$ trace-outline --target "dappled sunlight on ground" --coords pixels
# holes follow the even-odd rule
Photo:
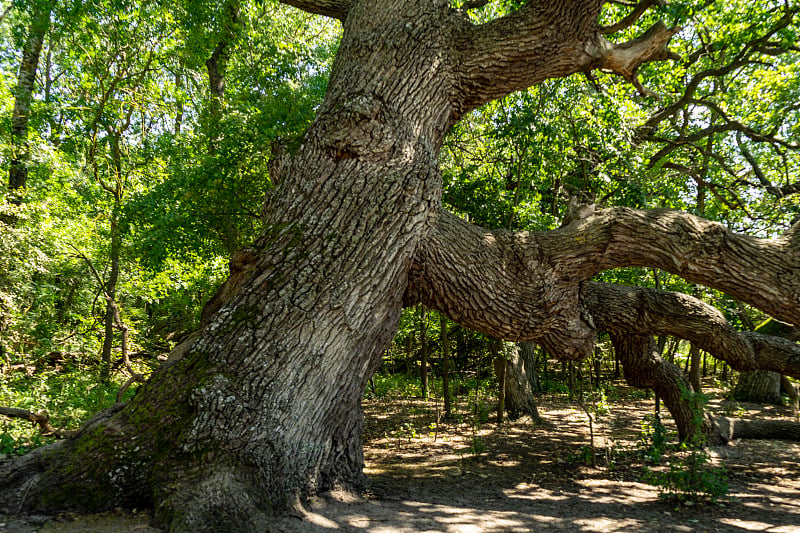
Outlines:
[[[464,410],[455,421],[444,423],[440,405],[415,399],[377,400],[365,403],[365,456],[372,489],[360,500],[343,502],[340,494],[318,498],[308,504],[306,522],[294,517],[280,522],[281,532],[338,531],[395,533],[442,532],[454,533],[555,531],[594,532],[731,532],[764,531],[778,533],[800,532],[800,444],[772,441],[749,441],[711,450],[712,462],[727,469],[733,500],[678,505],[661,500],[657,488],[642,481],[643,463],[637,448],[643,416],[652,410],[653,400],[621,397],[610,412],[594,424],[595,467],[591,463],[592,450],[586,414],[562,398],[544,398],[539,408],[548,425],[534,427],[528,419],[496,425],[493,413],[479,425],[472,425],[470,413]],[[786,410],[737,405],[739,413],[747,416],[786,417]],[[667,415],[663,415],[668,428],[674,428]]]
[[[548,424],[534,427],[528,418],[496,425],[493,414],[474,425],[472,413],[463,404],[452,421],[443,421],[441,404],[414,399],[387,399],[365,402],[365,462],[371,486],[363,495],[339,491],[312,498],[297,515],[284,518],[273,525],[281,533],[323,532],[406,533],[439,532],[452,533],[549,532],[736,532],[800,533],[800,444],[781,441],[742,441],[709,450],[714,465],[726,467],[731,499],[718,502],[677,503],[660,500],[657,488],[643,482],[643,455],[638,451],[642,418],[652,410],[653,401],[634,394],[627,398],[621,386],[610,410],[593,424],[594,441],[590,440],[587,415],[562,397],[541,397],[539,410]],[[59,522],[16,531],[55,533],[149,531],[146,514],[68,518]],[[725,406],[717,399],[711,408],[747,416],[788,419],[792,414],[786,409],[746,405]],[[664,415],[665,425],[675,430],[668,416]]]

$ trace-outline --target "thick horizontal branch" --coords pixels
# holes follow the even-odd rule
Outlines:
[[[697,283],[720,290],[763,311],[776,318],[796,325],[800,324],[800,317],[796,311],[800,305],[800,237],[788,233],[780,238],[769,240],[734,233],[721,225],[684,212],[669,210],[635,210],[627,208],[610,208],[553,231],[536,234],[543,250],[564,275],[578,280],[587,279],[603,270],[628,266],[656,267]]]
[[[440,311],[459,324],[504,339],[520,341],[534,341],[544,346],[557,357],[581,359],[592,352],[596,340],[594,328],[583,315],[578,281],[565,279],[548,263],[535,234],[489,231],[468,223],[449,213],[442,211],[432,232],[420,248],[409,276],[406,304],[422,301],[430,307]]]
[[[621,286],[602,283],[587,283],[584,289],[584,301],[598,329],[619,335],[635,335],[639,336],[670,335],[688,340],[698,347],[727,362],[735,369],[741,371],[765,369],[800,378],[800,345],[789,340],[751,332],[741,332],[735,329],[717,309],[691,296],[641,287]]]
[[[480,26],[467,25],[458,32],[455,49],[459,58],[459,79],[457,99],[462,103],[464,112],[511,93],[537,84],[547,79],[595,69],[604,69],[622,76],[644,92],[636,77],[636,69],[644,63],[677,57],[667,51],[667,43],[679,29],[665,27],[660,21],[641,35],[625,43],[615,44],[603,37],[597,20],[602,2],[595,0],[573,0],[564,2],[530,1],[510,14]]]
[[[485,24],[476,26],[465,23],[456,39],[454,49],[460,58],[460,94],[455,97],[462,103],[464,112],[511,93],[537,84],[549,78],[560,77],[585,70],[593,58],[585,52],[586,43],[597,40],[597,17],[602,3],[598,0],[573,0],[559,3],[530,1],[514,12]]]
[[[341,20],[345,19],[351,5],[351,0],[280,0],[281,3],[295,7],[307,12],[330,17]]]
[[[695,282],[724,291],[788,323],[799,323],[795,310],[800,306],[800,231],[789,232],[777,240],[764,240],[735,234],[715,223],[681,212],[666,210],[646,211],[619,208],[605,210],[552,231],[535,233],[527,232],[487,231],[442,211],[433,230],[419,250],[408,281],[407,303],[421,301],[465,326],[508,340],[535,340],[560,358],[580,358],[591,352],[595,341],[595,324],[580,288],[594,275],[605,269],[627,266],[648,266],[660,268]],[[741,368],[756,365],[750,348],[724,324],[715,326],[727,332],[727,340],[712,349],[734,359]],[[707,309],[701,308],[697,319],[709,320]],[[769,360],[769,350],[755,354]],[[674,312],[686,315],[685,304]]]

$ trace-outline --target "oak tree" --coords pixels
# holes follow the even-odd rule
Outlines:
[[[263,235],[231,258],[229,278],[206,307],[201,328],[180,346],[129,402],[97,415],[73,437],[4,464],[0,510],[15,512],[89,511],[125,506],[153,506],[155,522],[172,531],[259,531],[267,529],[271,517],[316,492],[338,486],[357,488],[363,484],[360,397],[394,332],[403,306],[421,303],[464,325],[507,340],[534,341],[561,359],[581,359],[593,351],[598,330],[608,331],[621,356],[628,381],[657,389],[684,435],[691,430],[680,392],[689,385],[677,369],[659,358],[653,348],[653,334],[683,337],[741,370],[760,368],[800,377],[800,348],[788,340],[735,330],[715,308],[687,295],[589,281],[597,272],[623,266],[652,266],[728,294],[790,324],[800,325],[796,312],[800,299],[800,223],[771,241],[733,233],[720,224],[681,211],[616,208],[581,210],[573,221],[557,229],[543,232],[484,230],[442,209],[438,154],[447,131],[465,115],[488,102],[550,79],[601,69],[613,72],[641,87],[637,71],[645,63],[670,59],[667,45],[679,29],[659,22],[632,38],[613,43],[599,20],[602,0],[530,0],[489,21],[475,24],[468,13],[487,2],[470,3],[458,8],[443,0],[284,0],[293,7],[340,20],[344,30],[323,101],[300,146],[276,159],[270,178],[276,185],[265,202]],[[630,27],[653,2],[645,0],[618,27]]]

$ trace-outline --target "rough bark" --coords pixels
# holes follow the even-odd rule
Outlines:
[[[45,450],[17,465],[3,483],[2,507],[14,511],[96,510],[121,505],[155,505],[155,521],[176,531],[263,530],[270,513],[291,507],[300,497],[339,485],[355,488],[363,483],[360,431],[362,391],[396,328],[413,254],[437,212],[440,188],[435,156],[452,116],[448,78],[446,7],[439,2],[359,2],[363,14],[348,18],[324,104],[269,200],[265,226],[271,229],[253,246],[253,260],[242,267],[241,283],[228,287],[230,299],[222,304],[204,328],[172,363],[160,369],[125,407],[96,420],[54,454]],[[387,47],[395,53],[375,54],[376,47]]]
[[[677,365],[664,360],[658,355],[655,341],[652,337],[624,334],[610,333],[612,342],[621,360],[626,381],[632,386],[639,388],[647,388],[655,390],[659,397],[670,412],[676,424],[680,440],[684,441],[699,430],[709,431],[708,422],[704,426],[695,422],[691,403],[687,399],[687,395],[693,393],[691,385]]]
[[[558,358],[581,358],[594,348],[596,321],[612,329],[627,320],[594,307],[590,299],[603,291],[586,281],[602,269],[631,265],[652,265],[724,291],[792,323],[800,291],[800,225],[781,239],[766,241],[734,235],[717,224],[674,211],[604,210],[549,233],[487,232],[440,211],[441,182],[436,160],[445,132],[467,109],[542,80],[598,67],[633,73],[637,63],[664,56],[665,30],[654,30],[625,48],[602,42],[597,25],[600,1],[530,2],[510,16],[478,27],[443,0],[286,0],[293,6],[341,19],[344,30],[323,103],[296,153],[287,157],[265,207],[264,234],[236,262],[236,270],[209,307],[202,329],[185,342],[128,403],[97,415],[73,438],[6,464],[0,492],[0,512],[96,511],[121,506],[154,506],[156,523],[173,531],[264,531],[273,513],[285,511],[313,492],[338,486],[358,487],[362,482],[360,397],[395,329],[404,302],[422,301],[458,322],[501,338],[537,341]],[[735,334],[716,321],[709,327],[720,334],[700,346],[742,367],[764,367],[800,376],[800,357],[791,341]],[[642,365],[642,377],[671,371],[642,349],[651,332],[643,332],[639,343],[622,338],[631,369]],[[697,337],[702,328],[685,320],[672,327],[659,307],[647,323],[654,329],[686,328],[685,335]],[[707,309],[679,298],[669,303],[707,319]]]
[[[535,341],[556,357],[578,359],[588,356],[594,348],[596,333],[581,290],[591,276],[605,269],[628,265],[653,266],[726,292],[790,323],[800,321],[794,310],[800,301],[800,239],[793,231],[771,241],[735,234],[718,224],[684,213],[668,210],[638,211],[625,208],[601,210],[586,218],[549,232],[486,231],[445,212],[441,213],[433,230],[420,249],[410,280],[409,301],[420,300],[466,326],[506,339]],[[741,357],[740,366],[746,366],[744,336],[731,335],[733,355]],[[712,316],[709,307],[699,302],[689,307],[702,309],[701,316]],[[766,358],[768,341],[756,342]],[[717,312],[710,326],[726,321]],[[686,326],[686,335],[694,324],[678,317]],[[675,303],[675,313],[683,313],[683,304]],[[704,340],[695,335],[702,350]],[[663,314],[654,307],[653,317]]]
[[[749,420],[726,417],[713,417],[714,430],[712,437],[712,444],[724,444],[736,439],[766,439],[800,441],[800,424],[793,422],[777,420]]]
[[[794,392],[792,387],[783,387],[782,379],[788,382],[785,377],[775,372],[756,370],[748,372],[741,372],[733,392],[734,399],[742,401],[782,405],[781,392],[782,387],[790,392]],[[798,329],[773,319],[769,319],[754,328],[750,324],[749,328],[765,335],[775,336],[794,341],[800,340]],[[790,394],[795,404],[797,395],[795,391],[794,397]]]
[[[523,357],[521,352],[524,350],[519,346],[513,344],[508,351],[507,358],[503,358],[505,381],[505,407],[510,419],[514,420],[524,416],[529,416],[534,423],[542,423],[534,397],[529,377],[530,373],[528,365],[530,360]]]
[[[592,283],[586,287],[586,301],[599,328],[609,331],[618,354],[622,361],[626,379],[633,386],[654,389],[664,401],[675,421],[681,438],[686,439],[698,429],[704,431],[709,442],[722,443],[737,438],[778,438],[793,439],[800,430],[791,423],[776,424],[742,420],[733,422],[706,417],[700,427],[693,421],[692,407],[686,397],[686,392],[696,392],[679,367],[660,358],[650,334],[668,334],[689,339],[693,344],[728,362],[735,368],[750,370],[753,366],[779,369],[794,366],[800,361],[800,345],[784,339],[762,335],[756,332],[737,332],[724,318],[718,310],[690,296],[632,287],[621,287]]]
[[[343,20],[345,19],[353,2],[350,0],[281,0],[282,3],[296,7],[310,13],[322,15]]]
[[[765,370],[755,370],[741,373],[733,391],[733,396],[734,400],[758,403],[782,405],[780,374]]]
[[[520,342],[518,348],[518,352],[522,362],[522,367],[526,376],[532,393],[538,393],[542,391],[542,387],[538,373],[538,368],[537,345],[531,342]]]

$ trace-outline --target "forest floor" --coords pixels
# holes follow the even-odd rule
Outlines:
[[[365,401],[365,460],[371,488],[363,495],[331,493],[307,503],[301,517],[287,517],[275,525],[280,532],[512,532],[543,531],[600,532],[733,532],[764,531],[772,533],[800,532],[800,444],[784,441],[738,441],[733,444],[709,449],[712,465],[725,467],[729,488],[728,497],[715,503],[701,500],[679,503],[659,498],[658,488],[643,482],[644,464],[641,439],[642,420],[653,409],[653,400],[625,394],[611,402],[609,414],[600,417],[593,426],[595,465],[591,464],[592,449],[587,415],[576,405],[561,397],[541,397],[540,414],[549,424],[534,426],[528,417],[497,425],[494,412],[486,419],[486,405],[482,405],[484,422],[476,426],[474,413],[463,403],[454,422],[441,421],[441,402],[412,399],[378,399]],[[0,517],[0,531],[101,533],[150,532],[146,511],[135,515],[115,513],[85,517],[60,517],[55,521],[17,521]],[[790,409],[750,404],[731,405],[714,398],[708,407],[717,413],[755,418],[791,418]]]

